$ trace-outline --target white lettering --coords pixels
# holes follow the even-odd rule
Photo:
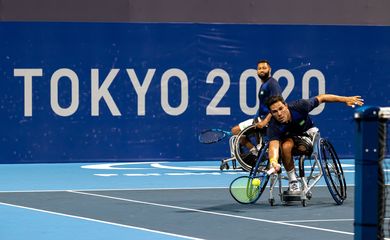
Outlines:
[[[273,75],[274,78],[278,81],[280,81],[280,78],[284,78],[283,77],[287,80],[287,84],[285,88],[282,92],[282,95],[284,99],[287,99],[288,95],[289,96],[293,89],[295,84],[295,80],[293,75],[289,70],[283,69],[279,69],[281,70],[277,70]]]
[[[32,78],[35,77],[42,77],[43,75],[43,70],[41,69],[14,69],[14,76],[17,77],[24,77],[24,116],[29,117],[33,116],[32,115]]]
[[[75,72],[69,69],[60,69],[55,72],[54,73],[51,78],[50,91],[51,106],[53,110],[57,115],[62,116],[64,117],[69,116],[76,112],[77,109],[79,105],[79,81],[78,77]],[[58,100],[58,86],[59,80],[64,77],[68,78],[71,82],[71,103],[69,107],[67,108],[63,108],[59,105]]]
[[[102,97],[105,101],[109,109],[113,115],[114,116],[121,116],[121,114],[111,95],[108,90],[109,87],[118,73],[120,69],[111,69],[111,70],[108,75],[103,82],[99,88],[99,69],[91,69],[91,115],[94,116],[99,116],[99,102]]]
[[[222,85],[221,87],[212,100],[211,100],[206,109],[206,114],[209,115],[230,115],[230,107],[219,107],[217,106],[218,104],[225,95],[229,88],[230,84],[230,78],[228,74],[225,70],[221,69],[213,69],[213,70],[209,72],[208,77],[207,75],[206,83],[211,84],[213,84],[215,78],[220,77],[223,81],[222,80]]]
[[[153,77],[156,70],[157,69],[148,69],[148,71],[143,81],[142,85],[141,85],[135,72],[134,69],[127,69],[127,72],[130,79],[137,94],[137,112],[138,116],[145,116],[145,110],[146,106],[145,101],[145,96]]]
[[[240,107],[243,112],[248,115],[255,115],[259,107],[259,100],[257,96],[257,94],[259,91],[261,85],[261,81],[258,76],[256,70],[252,69],[247,69],[241,74],[239,84],[239,99]],[[255,106],[251,107],[250,108],[247,104],[247,82],[248,78],[253,78],[256,82],[256,88],[254,92],[253,90],[249,96],[251,97],[255,96],[256,102]]]
[[[184,71],[174,68],[166,71],[163,75],[161,81],[161,105],[165,112],[170,115],[176,116],[181,114],[187,109],[188,105],[189,92],[188,87],[188,79]],[[173,107],[169,104],[168,93],[169,91],[168,86],[168,82],[172,77],[176,77],[180,80],[181,86],[181,99],[180,103],[178,107]]]
[[[64,68],[56,70],[51,77],[50,84],[50,102],[52,110],[58,115],[64,117],[73,115],[77,110],[80,103],[79,80],[77,74],[71,69]],[[161,78],[161,107],[168,114],[174,116],[180,115],[186,111],[188,107],[189,97],[189,84],[187,75],[182,69],[172,68],[164,72]],[[121,113],[109,91],[109,87],[113,82],[121,69],[111,69],[103,81],[99,81],[99,69],[91,69],[91,116],[99,116],[100,100],[103,99],[113,116],[121,116]],[[219,106],[229,90],[231,81],[228,73],[223,69],[218,68],[210,71],[207,76],[206,81],[207,84],[219,84],[211,89],[218,88],[214,96],[203,96],[207,99],[210,99],[206,109],[206,115],[231,115],[231,106]],[[253,115],[257,112],[259,104],[257,94],[261,86],[261,82],[255,69],[247,69],[241,73],[239,80],[239,103],[241,111],[248,115]],[[148,69],[144,78],[139,79],[136,73],[135,69],[125,69],[137,95],[137,116],[146,116],[146,96],[156,71],[156,69]],[[43,70],[38,68],[31,68],[29,69],[14,69],[14,77],[23,77],[24,83],[24,116],[29,117],[33,116],[33,111],[32,107],[33,103],[33,77],[43,77]],[[322,72],[316,69],[310,69],[304,75],[302,79],[302,98],[307,99],[312,96],[325,93],[325,87],[326,83],[325,78]],[[286,79],[286,86],[283,90],[282,95],[286,100],[295,87],[295,79],[293,74],[287,69],[279,69],[272,75],[280,83],[282,78]],[[60,102],[61,93],[66,93],[66,89],[62,90],[59,85],[61,78],[67,78],[70,82],[71,90],[71,97],[68,107],[60,106]],[[178,78],[180,86],[180,92],[169,90],[169,83],[172,78]],[[309,87],[313,77],[316,78],[318,85],[318,93]],[[311,112],[312,115],[318,115],[324,110],[325,104],[322,104]],[[177,107],[170,104],[169,99],[178,99]],[[255,89],[249,88],[248,80],[255,81]],[[248,100],[255,100],[255,104],[252,106],[248,106]],[[222,82],[216,83],[216,78],[220,78]],[[232,103],[230,99],[227,104]],[[251,87],[253,82],[249,82]]]
[[[302,81],[302,99],[306,99],[310,98],[309,83],[311,78],[316,78],[318,83],[318,94],[314,95],[325,94],[325,78],[321,71],[315,69],[311,69],[304,74]],[[313,115],[317,115],[321,113],[324,109],[325,105],[325,103],[323,103],[316,108],[311,111],[310,114]]]

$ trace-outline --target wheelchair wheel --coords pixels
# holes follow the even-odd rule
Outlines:
[[[237,136],[236,140],[235,141],[234,153],[237,160],[245,171],[251,171],[252,167],[254,167],[258,157],[258,154],[253,154],[255,153],[250,152],[250,148],[247,146],[253,146],[257,147],[262,145],[262,137],[260,131],[254,125],[248,127],[240,132]],[[260,152],[259,148],[257,152]]]
[[[341,164],[336,152],[333,146],[330,142],[325,139],[320,139],[320,159],[322,171],[330,193],[337,204],[341,205],[347,196],[346,189],[347,191],[345,179]]]

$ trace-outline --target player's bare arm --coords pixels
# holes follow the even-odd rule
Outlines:
[[[281,166],[280,165],[278,162],[279,156],[279,152],[280,142],[277,140],[271,140],[269,144],[269,150],[270,167],[275,169],[276,172],[279,171]]]
[[[361,96],[341,96],[330,94],[320,94],[322,95],[318,95],[317,98],[319,101],[319,103],[330,102],[339,102],[346,103],[347,106],[352,106],[350,107],[358,106],[362,106],[364,103],[364,99],[361,98]]]

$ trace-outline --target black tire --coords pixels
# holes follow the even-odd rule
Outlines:
[[[241,131],[236,137],[234,150],[235,148],[235,155],[236,159],[245,171],[251,171],[252,167],[254,167],[257,160],[258,156],[251,153],[248,148],[243,143],[243,141],[249,141],[253,146],[257,146],[262,143],[262,137],[259,129],[256,128],[254,124]]]
[[[320,139],[320,152],[319,154],[321,166],[325,180],[332,197],[338,205],[341,205],[347,197],[347,190],[346,183],[344,175],[340,161],[334,148],[332,144],[328,140],[324,139]]]

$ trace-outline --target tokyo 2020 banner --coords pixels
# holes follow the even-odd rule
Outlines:
[[[257,60],[267,59],[271,62],[273,75],[283,88],[283,95],[288,101],[315,96],[322,93],[331,93],[341,95],[362,95],[368,105],[389,106],[390,74],[390,27],[340,26],[305,26],[283,25],[184,24],[98,23],[23,23],[1,22],[0,27],[0,111],[1,115],[0,136],[0,163],[106,161],[162,161],[220,160],[230,156],[228,141],[207,145],[198,144],[197,135],[201,130],[209,128],[229,129],[241,121],[251,118],[256,112],[258,106],[257,93],[261,83],[256,74]],[[353,110],[341,104],[323,104],[311,113],[322,135],[331,139],[341,157],[351,157],[354,153],[354,133]]]

